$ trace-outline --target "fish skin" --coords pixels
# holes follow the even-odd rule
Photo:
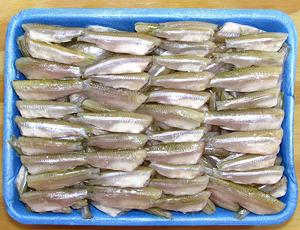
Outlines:
[[[145,187],[148,185],[150,178],[153,174],[154,170],[150,168],[142,166],[139,167],[133,171],[129,172],[117,171],[106,171],[102,172],[93,179],[88,181],[88,184],[91,185],[112,186],[117,187],[127,188],[125,187],[138,188]]]
[[[230,194],[222,193],[222,191],[220,191],[213,189],[208,189],[211,193],[210,199],[218,206],[222,208],[227,209],[231,211],[235,212],[239,211],[240,207],[240,205],[235,201],[234,197],[231,197]]]
[[[15,179],[15,185],[18,191],[19,195],[24,194],[22,193],[26,192],[27,188],[27,182],[28,172],[26,168],[22,165],[19,170],[17,175]]]
[[[17,116],[16,118],[15,116],[15,121],[19,127],[20,131],[23,136],[33,137],[50,138],[55,138],[73,136],[87,137],[89,130],[87,130],[84,126],[65,121],[50,119],[32,119],[24,118]]]
[[[90,82],[90,80],[81,81],[75,80],[51,80],[45,79],[47,80],[17,80],[13,81],[13,86],[18,96],[23,100],[53,100],[67,96],[73,93],[77,93],[85,90]]]
[[[135,23],[135,31],[139,33],[141,33],[150,34],[153,30],[158,28],[159,26],[159,24],[155,23],[150,23],[139,22]]]
[[[147,209],[152,207],[153,202],[161,197],[162,193],[160,189],[150,187],[140,188],[123,188],[111,187],[91,186],[87,186],[89,193],[89,197],[92,201],[99,202],[103,205],[115,208],[128,209]]]
[[[34,155],[31,156],[21,155],[21,161],[23,165],[27,168],[30,174],[36,174],[43,173],[60,170],[73,169],[78,166],[80,166],[86,164],[86,158],[85,153],[81,152],[74,152],[72,153],[65,153]]]
[[[53,172],[49,172],[33,175],[29,175],[27,179],[28,185],[28,187],[33,188],[37,190],[42,190],[44,191],[58,189],[78,184],[79,183],[92,178],[95,174],[99,173],[100,170],[96,168],[82,168],[77,169],[67,170],[62,170]]]
[[[156,77],[152,79],[151,84],[151,85],[166,88],[180,89],[187,90],[200,91],[204,90],[209,87],[210,80],[212,79],[214,75],[212,73],[208,72],[191,73],[175,72],[176,73],[164,74]]]
[[[90,64],[94,61],[94,57],[75,50],[69,49],[60,45],[47,43],[26,38],[26,47],[28,51],[29,54],[34,58],[61,63],[66,64],[78,66],[89,64]]]
[[[30,54],[27,48],[26,43],[25,36],[23,35],[19,37],[18,37],[17,41],[18,47],[21,52],[21,54],[25,57],[30,57]]]
[[[16,60],[16,66],[17,70],[24,74],[27,79],[61,79],[78,78],[81,76],[81,72],[79,67],[77,66],[68,65],[59,63],[52,62],[44,60],[31,58],[29,57],[21,57]]]
[[[151,207],[151,208],[143,210],[143,211],[148,213],[162,218],[170,219],[174,218],[172,216],[172,213],[170,212],[159,208]]]
[[[147,96],[139,92],[125,89],[116,89],[102,85],[102,84],[94,82],[91,82],[89,87],[88,88],[85,92],[89,99],[91,99],[107,107],[112,109],[116,109],[128,111],[135,111],[140,105],[146,101],[147,97]]]
[[[119,30],[109,27],[98,25],[90,25],[88,26],[87,26],[86,30],[97,32],[125,32],[120,30]]]
[[[259,108],[259,109],[236,110],[216,111],[211,111],[206,113],[205,120],[204,122],[207,124],[220,126],[222,129],[240,131],[266,130],[280,129],[284,116],[284,111],[276,108],[266,109]]]
[[[184,179],[178,179],[158,178],[154,178],[150,180],[149,186],[152,187],[157,187],[161,189],[162,190],[164,194],[168,194],[176,196],[189,195],[194,195],[206,189],[207,185],[209,181],[209,177],[207,175],[203,175],[190,180]]]
[[[174,28],[184,28],[190,26],[198,27],[201,28],[205,28],[213,30],[216,30],[218,27],[218,25],[213,23],[204,22],[200,21],[173,21],[169,22],[165,22],[159,23],[160,28],[161,27]]]
[[[81,106],[83,109],[88,111],[97,113],[98,112],[104,112],[115,111],[114,109],[110,108],[109,107],[90,99],[84,99],[82,102]]]
[[[194,109],[198,109],[202,106],[208,101],[210,97],[210,93],[208,92],[195,92],[186,90],[172,89],[161,89],[159,90],[154,90],[149,92],[149,96],[148,97],[147,102],[154,102],[163,104],[167,104],[181,106],[190,108]]]
[[[284,33],[265,32],[263,33],[257,34],[245,35],[235,38],[226,38],[225,40],[226,48],[233,48],[245,50],[272,51],[276,52],[280,49],[287,38],[288,34]]]
[[[87,155],[87,162],[94,167],[99,167],[99,168],[115,170],[126,171],[132,171],[138,167],[140,165],[141,165],[146,157],[146,151],[142,149],[138,149],[140,150],[99,150],[96,152],[92,152]]]
[[[153,62],[160,65],[165,66],[170,69],[179,71],[194,72],[200,72],[204,70],[211,62],[211,60],[207,58],[196,56],[198,55],[190,55],[178,54],[176,55],[172,55],[154,56]]]
[[[164,66],[163,66],[156,64],[151,64],[153,65],[149,68],[148,73],[150,76],[155,77],[162,75],[168,74],[172,71],[171,70]],[[152,82],[150,81],[149,81],[150,83]]]
[[[194,195],[178,196],[171,196],[161,197],[160,199],[156,200],[154,206],[157,207],[164,209],[177,211],[185,213],[190,212],[197,212],[202,210],[206,205],[209,197],[210,197],[211,193],[212,192],[207,191],[203,191],[199,193]]]
[[[165,164],[160,163],[150,162],[152,163],[148,166],[154,169],[158,173],[161,175],[173,179],[171,178],[186,179],[192,179],[198,176],[203,174],[204,170],[202,166],[203,165],[198,164],[194,165],[175,165],[169,164],[163,163]]]
[[[145,145],[148,140],[148,139],[147,135],[141,134],[116,133],[109,133],[111,134],[106,134],[98,136],[93,136],[88,138],[88,140],[87,145],[105,149],[136,149],[141,148]]]
[[[277,154],[279,150],[279,146],[283,135],[283,129],[279,129],[277,130],[267,130],[253,131],[233,132],[220,135],[213,137],[208,140],[209,145],[211,145],[217,148],[221,148],[225,149],[229,151],[242,153],[257,154],[268,155]]]
[[[214,203],[213,203],[209,198],[205,207],[204,207],[202,211],[206,214],[209,215],[211,215],[216,212],[216,207]]]
[[[22,117],[29,118],[53,118],[57,119],[62,118],[66,115],[76,113],[80,111],[80,108],[75,104],[67,102],[42,101],[31,101],[17,100],[16,105],[22,116]]]
[[[276,184],[266,185],[259,186],[258,189],[273,196],[273,197],[277,198],[285,196],[285,195],[287,191],[287,182],[288,182],[286,177],[284,175]]]
[[[22,28],[25,30],[27,36],[32,39],[49,43],[53,42],[54,43],[61,43],[71,41],[72,39],[77,37],[83,34],[84,30],[83,28],[73,27],[65,27],[57,26],[42,24],[29,23],[27,24],[22,24]]]
[[[70,102],[81,106],[83,101],[87,99],[87,97],[84,92],[79,92],[81,93],[76,93],[69,95],[69,97],[68,101],[70,101]]]
[[[84,76],[86,77],[91,75],[100,74],[114,74],[135,73],[139,73],[145,71],[145,70],[149,65],[152,61],[152,57],[150,56],[125,55],[117,55],[108,58],[86,68],[84,72]]]
[[[24,193],[20,196],[21,201],[22,201],[27,205],[29,206],[32,211],[37,212],[43,212],[59,210],[65,208],[69,207],[76,203],[77,202],[86,198],[87,198],[87,190],[85,189],[73,188],[67,188],[65,189],[61,189],[50,191],[31,191]]]
[[[96,82],[98,82],[106,86],[114,88],[122,88],[137,91],[141,89],[148,82],[150,77],[148,73],[134,73],[132,74],[116,74],[104,75],[106,74],[94,75],[88,76],[88,78]]]
[[[187,142],[185,143],[172,143],[162,144],[151,146],[147,148],[146,147],[147,153],[146,161],[147,160],[148,160],[152,162],[161,163],[165,163],[177,165],[184,164],[196,164],[199,160],[204,150],[204,142]]]
[[[112,52],[119,53],[131,54],[136,55],[145,55],[153,51],[160,43],[160,39],[152,36],[140,33],[126,32],[98,32],[86,31],[83,35],[78,38],[78,41],[90,42],[95,44],[101,48]]]
[[[222,72],[215,75],[215,77],[211,79],[210,86],[213,87],[219,87],[223,88],[228,91],[248,92],[252,92],[262,90],[269,89],[277,86],[280,77],[282,73],[282,67],[270,66],[264,67],[251,67],[236,69],[229,71]]]
[[[152,116],[154,120],[161,122],[167,125],[168,126],[183,129],[193,129],[199,127],[202,122],[204,119],[204,113],[191,109],[183,107],[170,105],[152,104],[145,104],[147,105],[142,105],[138,108],[137,112],[139,113],[146,114]]]
[[[112,217],[116,217],[127,212],[127,211],[131,211],[128,209],[124,209],[114,208],[106,206],[104,206],[98,202],[91,202],[92,205],[97,209]]]

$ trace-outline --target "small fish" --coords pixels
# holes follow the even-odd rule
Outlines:
[[[32,211],[37,212],[43,212],[61,210],[65,208],[67,208],[71,206],[77,202],[86,198],[87,198],[87,190],[85,189],[73,188],[68,188],[64,189],[60,189],[51,191],[31,191],[24,193],[20,195],[20,199],[27,205],[29,206]]]
[[[216,30],[218,27],[218,25],[213,23],[204,22],[200,21],[172,21],[170,22],[165,22],[159,23],[160,28],[161,27],[168,28],[183,28],[191,26],[202,28],[208,28],[206,29]]]
[[[263,33],[257,34],[245,35],[235,38],[226,38],[225,40],[226,48],[234,48],[244,50],[250,50],[267,51],[271,51],[276,52],[280,49],[287,38],[288,34],[284,33],[265,32]]]
[[[216,212],[216,207],[214,203],[209,199],[208,200],[206,206],[202,209],[204,210],[202,210],[205,214],[210,215]]]
[[[204,142],[187,142],[185,143],[171,143],[155,145],[147,148],[147,155],[146,159],[152,162],[160,163],[177,164],[175,165],[186,164],[196,164],[199,160],[204,150]]]
[[[228,98],[225,100],[220,101],[216,101],[216,106],[217,110],[239,109],[263,108],[269,108],[273,107],[277,105],[280,92],[280,88],[278,87],[274,87],[276,88],[273,88],[261,91],[246,93],[242,95],[237,97],[233,97],[230,99]]]
[[[20,36],[19,38],[18,36],[17,42],[19,49],[20,50],[22,55],[25,57],[29,57],[30,55],[29,51],[28,50],[26,44],[25,36]]]
[[[129,90],[125,89],[116,89],[109,87],[103,85],[99,83],[91,82],[89,87],[88,88],[85,92],[89,99],[91,99],[109,108],[116,109],[118,109],[128,111],[133,111],[137,109],[140,105],[146,101],[147,97],[147,96],[139,92]]]
[[[86,164],[86,157],[84,153],[78,152],[74,152],[70,153],[59,153],[55,154],[51,153],[52,154],[33,155],[31,156],[21,155],[21,161],[23,165],[27,168],[30,174],[36,174],[43,173],[60,170],[73,169],[78,166],[80,166]]]
[[[94,126],[102,130],[113,132],[141,133],[152,123],[152,117],[142,114],[126,112],[118,111],[111,111],[113,112],[90,113],[78,113],[76,119],[81,123]]]
[[[257,154],[267,155],[278,154],[279,148],[283,134],[282,128],[277,130],[269,130],[253,131],[237,132],[233,132],[213,137],[209,140],[209,144],[217,148],[223,148],[229,151],[242,153]]]
[[[212,62],[206,67],[204,71],[207,71],[213,74],[215,74],[226,71],[232,70],[234,67],[234,65],[221,62],[216,61],[216,59],[212,59]]]
[[[153,51],[160,43],[160,39],[152,36],[140,33],[126,32],[98,32],[86,31],[83,35],[78,38],[78,41],[90,42],[95,44],[101,48],[112,52],[119,53],[131,54],[136,55],[145,55]]]
[[[98,136],[93,136],[88,138],[87,146],[92,146],[104,149],[136,149],[141,148],[145,145],[148,140],[148,139],[147,135],[141,134],[116,133],[109,133],[111,134],[106,134]]]
[[[90,80],[81,81],[77,80],[15,80],[13,82],[13,86],[18,96],[23,100],[53,100],[67,96],[73,93],[81,92],[88,87]]]
[[[147,186],[149,182],[150,178],[153,174],[154,170],[150,168],[142,166],[139,167],[133,171],[129,172],[115,171],[106,171],[102,172],[93,179],[88,181],[88,184],[93,185],[110,186],[119,187],[126,188],[124,187],[138,188]]]
[[[88,25],[86,29],[90,31],[99,32],[125,32],[120,30],[119,30],[109,27],[97,25]]]
[[[20,131],[23,136],[33,137],[52,138],[75,136],[87,137],[89,130],[87,130],[84,126],[65,121],[50,119],[30,119],[17,116],[16,118],[15,116],[15,121],[19,127]]]
[[[215,125],[219,126],[223,129],[230,130],[242,131],[263,130],[276,129],[280,129],[284,116],[284,111],[280,109],[274,108],[269,109],[257,109],[237,110],[215,111],[211,111],[206,114],[204,122],[211,125]]]
[[[211,79],[210,86],[213,87],[219,87],[223,88],[228,91],[251,92],[268,89],[278,86],[279,79],[282,73],[282,67],[270,66],[266,67],[252,67],[236,69],[229,71],[222,72],[215,75],[215,77]]]
[[[22,116],[22,117],[27,118],[53,118],[57,119],[62,118],[67,115],[70,114],[76,113],[80,111],[80,108],[75,104],[67,102],[42,101],[31,101],[17,100],[16,105]]]
[[[172,213],[168,211],[158,208],[153,207],[148,209],[143,210],[143,211],[156,216],[167,219],[172,219],[173,217],[172,218]]]
[[[15,179],[15,184],[18,191],[19,195],[24,194],[22,193],[26,192],[27,188],[27,182],[28,172],[26,168],[22,165],[19,170],[17,175]]]
[[[176,72],[174,73],[166,74],[158,76],[152,79],[151,83],[153,86],[157,86],[165,88],[181,89],[186,90],[200,91],[204,90],[209,87],[210,80],[212,79],[214,75],[212,73],[208,72],[191,73],[181,72]]]
[[[108,187],[92,186],[88,186],[87,188],[89,192],[89,197],[92,201],[99,202],[103,205],[115,208],[128,209],[142,209],[142,210],[150,208],[154,202],[161,197],[162,193],[160,189],[150,187],[140,188],[124,188]]]
[[[130,210],[131,209],[124,209],[114,208],[102,205],[100,202],[91,202],[91,203],[94,207],[102,212],[103,212],[110,216],[115,217],[116,217]]]
[[[24,137],[22,136],[17,139],[14,136],[11,141],[12,146],[18,150],[23,154],[28,155],[35,155],[47,153],[48,154],[58,153],[63,152],[65,153],[78,151],[82,151],[84,147],[83,146],[81,141],[63,140],[49,139],[45,138],[33,137]]]
[[[273,184],[263,185],[258,187],[259,190],[269,194],[277,198],[285,196],[285,195],[287,191],[287,179],[284,175],[277,183]]]
[[[220,148],[215,148],[215,147],[210,145],[206,143],[205,148],[204,154],[207,155],[215,156],[225,158],[223,157],[228,157],[230,154],[230,152],[224,149]]]
[[[190,180],[186,179],[178,179],[158,178],[152,178],[149,184],[150,187],[156,187],[160,188],[163,192],[164,194],[168,194],[176,196],[189,195],[194,195],[204,190],[207,186],[209,181],[209,177],[207,175],[203,175]]]
[[[136,23],[135,24],[135,31],[139,33],[143,33],[150,34],[151,32],[159,27],[159,24],[155,23],[150,23],[138,22]]]
[[[99,167],[99,168],[115,170],[126,171],[132,171],[142,164],[145,158],[147,153],[146,150],[140,149],[138,150],[101,150],[87,154],[87,162],[94,167]]]
[[[160,199],[156,200],[154,206],[157,207],[168,210],[172,210],[181,212],[185,213],[190,212],[198,212],[202,210],[206,205],[211,194],[212,193],[208,191],[204,191],[194,195],[178,196],[169,196],[161,197]]]
[[[210,200],[218,206],[225,209],[235,212],[239,211],[240,207],[240,206],[237,202],[234,197],[231,196],[231,194],[224,193],[221,191],[209,188],[211,189],[207,190],[211,192]]]
[[[168,74],[172,71],[171,70],[164,66],[163,66],[156,64],[151,64],[153,65],[149,68],[148,73],[151,76],[156,77],[160,75],[163,75]],[[151,83],[151,81],[148,82]]]
[[[194,72],[200,72],[204,70],[211,62],[211,60],[207,58],[202,57],[195,55],[190,55],[178,54],[176,55],[171,55],[155,56],[153,62],[159,65],[165,66],[170,69],[179,71]]]
[[[283,53],[278,52],[260,51],[255,51],[252,50],[248,51],[238,51],[226,53],[215,53],[214,55],[218,61],[225,63],[232,64],[238,68],[243,68],[253,66],[282,66],[284,61],[285,54]]]
[[[84,30],[83,28],[71,27],[65,27],[57,26],[42,24],[29,23],[27,24],[23,24],[22,27],[25,31],[27,36],[32,39],[49,43],[53,42],[54,43],[61,43],[70,41],[75,38],[83,34]]]
[[[27,79],[61,79],[78,78],[81,76],[81,72],[79,67],[77,66],[68,65],[59,63],[51,62],[49,61],[36,59],[28,57],[21,57],[16,60],[16,66],[17,70],[24,74]]]
[[[81,217],[84,219],[92,219],[93,217],[92,213],[91,212],[90,207],[91,206],[87,205],[81,208]]]
[[[197,129],[189,130],[177,130],[163,131],[159,131],[153,132],[148,135],[150,140],[154,140],[159,141],[164,143],[168,143],[187,142],[195,142],[200,141],[202,137],[204,134],[204,128],[195,128]]]
[[[81,106],[83,109],[88,111],[97,113],[98,112],[105,112],[114,111],[114,109],[110,108],[109,107],[90,99],[84,99],[82,102]]]
[[[84,72],[84,76],[88,76],[98,74],[119,74],[140,73],[144,71],[149,66],[152,61],[152,57],[151,56],[147,56],[125,55],[115,55],[117,56],[110,57],[97,63],[86,68]]]
[[[203,174],[204,170],[204,169],[200,164],[192,165],[179,165],[165,164],[152,162],[149,166],[150,167],[157,171],[160,175],[170,178],[187,179],[192,179],[197,177],[198,176]]]
[[[72,50],[57,44],[47,43],[26,38],[26,47],[27,49],[29,54],[34,58],[41,59],[49,61],[61,63],[71,65],[79,66],[83,65],[90,64],[94,61],[94,57],[83,53],[78,51]]]
[[[141,89],[149,80],[150,76],[146,73],[135,73],[131,74],[112,74],[108,75],[104,74],[88,76],[88,78],[96,82],[98,82],[106,86],[114,88],[122,88],[136,91]]]
[[[176,89],[163,89],[159,90],[154,90],[149,92],[149,96],[148,97],[147,102],[154,102],[163,104],[167,104],[181,106],[190,108],[197,109],[201,108],[209,99],[210,97],[210,93],[206,92],[195,92],[186,90]]]
[[[50,172],[39,174],[33,175],[29,175],[27,179],[28,185],[28,187],[38,190],[44,190],[42,191],[58,189],[70,186],[75,185],[86,180],[94,178],[92,177],[99,172],[99,169],[93,168],[81,168],[83,169],[62,170],[60,171]]]

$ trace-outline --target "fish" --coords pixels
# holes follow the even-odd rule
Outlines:
[[[28,187],[38,190],[44,190],[42,191],[53,190],[58,189],[70,186],[75,185],[86,180],[93,178],[93,176],[99,172],[99,169],[95,168],[79,168],[77,169],[65,170],[61,170],[53,172],[49,172],[38,174],[33,175],[29,175],[27,178]]]
[[[138,113],[146,114],[152,116],[154,120],[161,122],[167,125],[168,126],[183,129],[194,129],[200,126],[200,125],[204,119],[204,113],[188,108],[177,106],[170,105],[152,104],[145,104],[140,106],[137,110]]]
[[[204,173],[204,169],[202,165],[198,164],[192,165],[174,165],[170,164],[162,163],[151,162],[149,166],[149,167],[153,168],[156,172],[163,176],[170,178],[187,179],[192,179],[203,174]]]
[[[216,47],[215,43],[210,41],[200,42],[177,42],[165,40],[161,40],[159,47],[168,51],[174,54],[183,54],[196,55],[204,57],[216,49]]]
[[[229,151],[242,153],[267,155],[278,154],[279,148],[283,134],[282,128],[277,130],[265,130],[255,131],[233,132],[216,136],[211,138],[208,142],[211,145],[217,148],[221,148],[225,149]]]
[[[39,59],[35,59],[30,57],[22,57],[17,59],[15,64],[18,71],[22,73],[26,78],[31,80],[38,79],[71,79],[75,78],[75,79],[79,78],[82,74],[80,69],[78,66],[62,64]]]
[[[213,111],[207,112],[205,118],[204,122],[207,124],[220,126],[222,129],[240,131],[265,130],[280,129],[284,116],[284,111],[280,109],[274,108],[270,108],[264,109],[260,108],[258,109],[236,110],[217,111]]]
[[[209,99],[210,97],[210,93],[208,92],[195,92],[186,90],[178,89],[161,89],[159,90],[154,90],[149,92],[149,95],[146,102],[157,102],[155,103],[174,105],[186,107],[194,109],[198,109],[202,107]]]
[[[87,145],[105,149],[137,149],[141,148],[145,145],[148,140],[148,139],[147,135],[141,134],[116,133],[108,133],[110,134],[106,134],[98,136],[93,136],[88,138]]]
[[[209,85],[211,80],[214,76],[213,74],[209,72],[204,71],[202,72],[196,73],[178,72],[167,74],[160,75],[152,79],[151,84],[151,85],[166,88],[181,89],[185,90],[200,91],[204,90],[209,87]]]
[[[267,214],[273,214],[277,213],[281,211],[285,208],[285,204],[279,200],[268,194],[261,191],[254,187],[247,185],[241,185],[228,181],[213,177],[210,177],[210,180],[208,186],[209,189],[217,190],[217,191],[222,193],[223,197],[228,196],[236,203],[240,205],[251,212],[262,215]]]
[[[150,168],[142,166],[141,166],[130,172],[116,171],[106,171],[102,172],[93,179],[88,181],[89,186],[90,185],[94,185],[109,186],[127,188],[125,187],[136,188],[146,187],[148,184],[151,177],[154,173],[154,170]]]
[[[81,104],[81,108],[83,108],[83,109],[88,111],[97,113],[98,112],[105,112],[114,111],[114,109],[110,108],[109,107],[90,99],[84,99]]]
[[[23,136],[31,137],[52,138],[65,137],[74,136],[87,137],[87,136],[90,131],[90,130],[83,126],[78,124],[76,124],[69,122],[60,120],[48,119],[34,119],[24,118],[19,116],[15,116],[15,121],[20,130],[20,131]]]
[[[111,187],[91,186],[87,186],[87,190],[89,191],[89,197],[92,201],[101,203],[102,205],[111,207],[115,208],[126,209],[141,209],[143,210],[152,207],[154,201],[160,198],[163,192],[159,189],[150,187],[138,188],[123,188]]]
[[[35,137],[30,137],[20,136],[18,139],[14,137],[11,139],[11,143],[14,148],[18,149],[21,153],[29,156],[33,155],[46,154],[44,153],[51,154],[63,152],[66,153],[70,152],[81,151],[84,149],[83,145],[81,141],[63,140],[52,139]]]
[[[153,132],[148,135],[149,139],[152,140],[159,141],[165,143],[169,143],[188,142],[195,142],[200,141],[203,136],[205,131],[204,128],[200,127],[192,130],[177,130],[163,131],[159,131]]]
[[[222,171],[245,171],[265,168],[273,166],[275,164],[276,156],[277,155],[260,155],[246,154],[237,157],[233,159],[230,159],[226,158],[216,163],[218,169]]]
[[[84,77],[97,74],[119,74],[140,73],[144,71],[145,71],[152,61],[152,57],[150,56],[127,55],[126,55],[117,55],[110,57],[86,68],[84,72]]]
[[[76,113],[80,111],[80,108],[75,104],[67,102],[42,101],[38,100],[34,101],[28,100],[29,101],[19,100],[16,103],[16,105],[22,116],[22,117],[27,118],[53,118],[57,119],[62,118],[67,115],[70,114]]]
[[[165,66],[170,69],[178,71],[195,72],[200,72],[204,70],[211,62],[211,59],[202,57],[196,55],[178,54],[176,55],[172,55],[154,56],[153,61],[155,63],[159,65]]]
[[[86,29],[90,31],[99,32],[125,32],[120,30],[116,29],[112,28],[113,27],[109,27],[98,25],[88,25]]]
[[[159,208],[151,207],[151,208],[143,210],[143,211],[156,216],[167,219],[172,219],[173,217],[172,218],[172,213],[170,212]]]
[[[81,217],[84,219],[92,219],[93,217],[92,213],[91,212],[90,207],[91,206],[87,205],[81,208]]]
[[[87,99],[87,95],[84,94],[84,92],[79,92],[81,93],[76,93],[69,95],[68,101],[70,102],[81,106],[83,101]]]
[[[228,99],[220,101],[216,101],[216,106],[217,110],[242,109],[263,108],[271,108],[276,106],[277,105],[280,92],[280,88],[278,87],[274,87],[276,88],[273,88],[261,91],[246,93],[237,97],[233,97],[230,99]]]
[[[209,189],[207,190],[211,192],[211,195],[209,199],[218,206],[225,209],[235,212],[239,211],[240,207],[240,206],[236,201],[234,197],[227,193],[223,193],[222,191],[211,189]]]
[[[285,53],[266,51],[259,51],[247,50],[245,51],[237,51],[225,53],[217,53],[213,54],[216,59],[221,62],[231,64],[238,68],[243,68],[253,66],[282,66],[284,61]]]
[[[53,42],[54,43],[61,43],[70,41],[75,38],[83,34],[84,30],[83,28],[73,27],[66,27],[50,25],[42,24],[30,23],[26,23],[28,24],[22,24],[22,28],[25,30],[26,36],[34,40],[41,41],[49,43]]]
[[[20,196],[21,201],[25,203],[32,211],[37,212],[43,212],[61,210],[67,208],[71,206],[77,202],[87,198],[87,190],[84,188],[64,188],[66,189],[61,189],[49,191],[29,191],[22,194]]]
[[[22,55],[25,57],[29,57],[30,55],[30,54],[27,48],[26,43],[25,36],[21,36],[17,38],[17,42],[19,49],[20,50]]]
[[[100,202],[91,202],[92,205],[97,209],[101,211],[110,216],[115,217],[116,217],[124,213],[125,213],[131,209],[124,209],[114,208],[102,205]]]
[[[139,92],[125,89],[116,89],[102,85],[102,84],[94,82],[92,82],[89,87],[85,92],[89,99],[91,99],[107,107],[114,109],[116,109],[128,111],[133,111],[137,109],[140,105],[146,101],[147,97],[147,96]]]
[[[206,189],[207,186],[209,181],[209,177],[206,175],[202,175],[204,176],[200,176],[193,179],[178,179],[158,178],[154,178],[150,180],[149,186],[151,187],[155,187],[160,188],[163,192],[164,194],[168,194],[176,196],[190,195],[194,195]]]
[[[78,166],[81,166],[86,164],[86,157],[84,152],[73,152],[69,153],[62,153],[34,155],[29,156],[25,155],[21,155],[21,161],[23,165],[27,168],[30,174],[37,174],[60,170],[73,169]]]
[[[219,27],[218,26],[217,24],[200,21],[172,21],[168,22],[164,22],[160,23],[159,24],[160,27],[169,28],[183,28],[191,26],[202,28],[206,28],[211,30],[215,30]]]
[[[51,80],[48,79],[44,80],[13,80],[13,86],[18,96],[23,100],[53,100],[67,96],[73,93],[77,93],[82,91],[88,87],[90,80]]]
[[[17,175],[15,179],[15,185],[18,191],[19,195],[24,194],[22,193],[26,192],[27,188],[27,182],[28,172],[26,168],[22,165],[19,170]]]
[[[147,155],[146,160],[148,160],[152,162],[161,163],[165,163],[177,165],[184,164],[196,164],[199,160],[204,150],[204,142],[187,142],[185,143],[167,143],[151,146],[146,148],[147,152]]]
[[[132,90],[137,91],[141,89],[144,85],[146,85],[149,80],[150,77],[148,73],[133,73],[131,74],[113,74],[105,75],[107,74],[94,75],[88,76],[88,79],[90,79],[93,81],[98,82],[106,86],[114,88],[120,88]]]
[[[212,156],[223,157],[221,158],[228,157],[230,154],[230,152],[224,149],[220,148],[215,148],[214,146],[210,145],[207,143],[206,142],[205,148],[204,155],[208,155]]]
[[[34,58],[41,59],[49,61],[61,63],[63,64],[79,66],[90,64],[94,61],[94,57],[81,52],[66,48],[61,45],[33,40],[27,37],[25,39],[26,44],[26,48],[29,54]]]
[[[142,22],[139,22],[135,23],[135,31],[139,33],[141,33],[150,34],[151,32],[159,27],[159,24],[157,23],[148,23]]]
[[[284,175],[277,183],[273,184],[262,185],[258,187],[259,190],[269,194],[276,198],[282,197],[285,196],[285,195],[287,191],[287,179]]]
[[[168,74],[172,71],[171,70],[164,66],[163,66],[156,64],[152,64],[148,71],[148,74],[153,77],[156,77],[162,75]],[[151,83],[151,81],[148,82]]]
[[[234,67],[234,65],[226,63],[220,62],[219,62],[214,58],[210,64],[203,70],[206,71],[207,71],[213,74],[215,74],[226,71],[232,70]]]
[[[139,133],[143,132],[152,122],[152,117],[144,114],[132,113],[128,112],[116,111],[111,112],[89,113],[78,113],[76,118],[81,123],[94,126],[100,129],[105,131],[116,132]]]
[[[216,212],[216,207],[214,203],[209,199],[208,200],[206,205],[202,210],[205,214],[210,215]]]
[[[147,151],[143,149],[140,149],[136,150],[99,150],[95,152],[90,152],[87,156],[87,162],[94,167],[98,167],[103,169],[107,169],[124,171],[128,172],[132,171],[142,164],[145,158],[146,158]]]
[[[203,191],[199,193],[194,195],[176,196],[168,196],[162,197],[155,201],[154,206],[157,207],[168,210],[178,211],[183,213],[192,212],[198,212],[202,210],[206,205],[211,194],[211,192],[207,191]]]
[[[280,49],[287,38],[288,34],[286,33],[264,32],[264,33],[245,35],[235,38],[226,38],[225,41],[226,48],[234,48],[244,50],[250,50],[267,51],[271,51],[276,52]]]
[[[85,31],[85,33],[76,40],[93,43],[103,49],[111,52],[128,54],[137,55],[145,55],[151,53],[160,43],[160,39],[152,36],[140,33],[126,32],[101,32]]]
[[[227,91],[251,92],[268,89],[276,87],[278,85],[280,77],[282,73],[282,67],[274,66],[265,66],[263,67],[251,67],[236,69],[229,71],[222,72],[215,75],[215,77],[211,79],[210,84],[211,87],[219,87],[224,89]]]

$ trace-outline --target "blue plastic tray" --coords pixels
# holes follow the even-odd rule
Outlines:
[[[7,30],[5,61],[4,127],[3,150],[3,192],[7,210],[10,216],[18,222],[26,224],[39,224],[86,225],[264,225],[279,224],[288,220],[294,212],[297,202],[297,184],[294,169],[293,151],[294,153],[293,141],[294,93],[294,88],[297,48],[297,34],[293,23],[287,15],[281,12],[272,10],[221,10],[199,9],[30,9],[21,12],[12,18]],[[123,30],[134,30],[134,23],[139,21],[146,22],[154,22],[175,21],[178,20],[197,20],[211,22],[221,25],[225,22],[230,21],[254,26],[267,31],[284,32],[288,33],[288,43],[290,50],[285,66],[282,88],[284,92],[284,102],[285,118],[283,124],[284,133],[281,151],[285,168],[285,174],[288,179],[288,190],[286,196],[281,199],[287,206],[282,212],[275,215],[268,215],[262,216],[251,214],[243,220],[234,219],[234,213],[218,208],[216,213],[210,216],[203,213],[188,214],[174,213],[173,220],[162,219],[139,211],[133,211],[116,218],[112,218],[93,208],[94,219],[88,220],[81,219],[79,211],[75,211],[71,214],[58,214],[50,213],[40,214],[28,212],[20,201],[14,183],[15,177],[20,166],[20,160],[13,148],[8,143],[9,138],[13,135],[19,136],[19,132],[13,120],[18,113],[15,103],[17,97],[12,86],[12,80],[25,78],[17,71],[14,64],[16,59],[21,56],[16,42],[18,37],[24,33],[21,27],[22,24],[31,22],[84,27],[88,25],[97,24]]]

